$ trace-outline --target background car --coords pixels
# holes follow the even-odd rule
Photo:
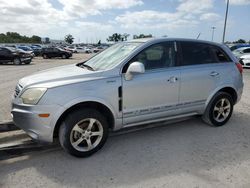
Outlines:
[[[26,64],[30,64],[32,60],[31,56],[28,53],[24,52],[26,51],[22,52],[12,47],[0,47],[0,63],[4,63],[13,62],[13,64],[19,65],[23,63]]]
[[[64,48],[66,50],[71,52],[72,53],[77,53],[77,51],[76,47],[70,46],[68,46]]]
[[[240,62],[242,65],[242,67],[246,68],[250,68],[250,54],[246,54],[248,55],[244,55],[240,57]]]
[[[35,58],[35,54],[33,50],[33,49],[27,46],[17,46],[17,49],[20,50],[22,51],[20,52],[24,51],[31,55],[33,59],[34,56]]]
[[[85,51],[84,47],[77,47],[75,48],[77,52],[78,53],[85,53]]]
[[[93,52],[92,48],[88,47],[85,47],[84,50],[85,53],[92,53]]]
[[[43,48],[41,54],[44,59],[49,58],[50,58],[60,57],[64,59],[68,58],[67,59],[71,57],[72,55],[72,53],[63,49],[54,47],[49,47],[47,48]]]
[[[104,50],[104,48],[100,46],[99,46],[93,49],[94,54],[95,53],[98,53]]]
[[[233,51],[239,48],[244,47],[250,47],[250,44],[237,44],[232,46],[231,45],[230,50]]]
[[[244,55],[249,54],[250,54],[250,47],[243,47],[239,48],[233,51],[233,54],[238,58],[239,58]]]
[[[36,57],[37,56],[41,55],[42,48],[38,46],[31,46],[30,48],[32,49]]]

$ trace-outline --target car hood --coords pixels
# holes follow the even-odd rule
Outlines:
[[[241,56],[241,58],[246,59],[250,59],[250,54],[245,55]]]
[[[73,83],[90,80],[98,79],[99,77],[102,73],[97,71],[92,71],[85,68],[82,68],[75,65],[77,64],[74,64],[70,65],[62,66],[38,72],[29,76],[22,78],[19,82],[19,83],[23,88],[32,86],[37,87],[45,87],[49,88],[52,87],[56,87],[62,85]]]

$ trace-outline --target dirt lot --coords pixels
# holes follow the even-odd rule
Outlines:
[[[40,57],[35,57],[30,65],[19,65],[21,66],[14,65],[8,64],[10,65],[0,65],[0,119],[0,123],[4,121],[8,121],[11,120],[10,112],[10,108],[11,98],[14,91],[14,89],[19,79],[35,72],[43,70],[62,65],[75,63],[80,62],[89,58],[92,55],[86,54],[82,54],[78,53],[80,54],[73,54],[73,57],[69,59],[44,59]]]
[[[250,93],[250,70],[244,70],[244,77],[245,87],[241,102],[235,106],[234,113],[231,119],[225,126],[216,128],[206,125],[198,118],[194,118],[181,122],[121,135],[110,137],[102,150],[91,157],[84,159],[79,159],[71,156],[63,152],[59,147],[49,150],[36,152],[32,152],[24,156],[0,161],[0,187],[26,187],[46,187],[50,188],[73,187],[110,187],[182,187],[250,187]],[[1,81],[5,80],[1,86],[0,99],[6,99],[1,105],[8,103],[6,98],[12,91],[17,79],[29,73],[53,66],[50,64],[56,65],[70,63],[66,60],[55,60],[56,64],[52,62],[42,63],[40,59],[37,65],[24,66],[20,68],[12,66],[1,66]],[[7,135],[10,140],[18,135]],[[8,113],[8,109],[0,108],[3,112]],[[77,55],[74,60],[69,60],[72,62],[77,62]],[[0,142],[5,139],[0,134]],[[19,69],[18,73],[14,72]],[[79,59],[84,58],[80,56]]]

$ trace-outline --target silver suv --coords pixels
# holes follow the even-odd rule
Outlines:
[[[202,115],[203,120],[207,123],[214,126],[223,126],[230,118],[235,104],[240,100],[243,88],[242,73],[242,66],[228,48],[223,45],[204,41],[181,39],[165,39],[146,39],[120,43],[114,45],[85,62],[55,68],[28,76],[20,80],[16,87],[12,105],[12,113],[15,124],[27,132],[32,138],[42,141],[51,142],[58,137],[63,148],[72,155],[80,157],[86,157],[98,151],[104,144],[108,136],[109,130],[115,131],[127,127],[196,115]]]

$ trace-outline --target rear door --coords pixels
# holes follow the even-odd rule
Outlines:
[[[222,61],[228,61],[225,56],[218,48],[206,43],[194,42],[187,41],[183,41],[178,43],[179,52],[180,60],[181,58],[180,65],[181,78],[180,89],[180,96],[179,101],[182,108],[183,113],[190,112],[196,112],[202,110],[204,107],[207,99],[219,84],[221,76],[224,76],[225,70],[225,63]]]

